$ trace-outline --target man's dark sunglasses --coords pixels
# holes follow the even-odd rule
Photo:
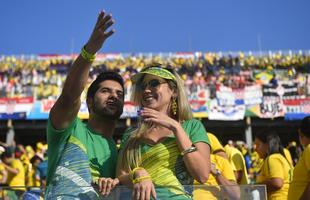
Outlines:
[[[141,85],[141,89],[144,90],[149,86],[150,89],[154,89],[158,87],[160,84],[167,83],[166,81],[161,81],[157,79],[153,79],[151,80],[146,83],[142,83]]]

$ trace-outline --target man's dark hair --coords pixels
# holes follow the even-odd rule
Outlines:
[[[2,160],[4,158],[9,158],[13,157],[14,153],[14,148],[12,147],[6,147],[4,152],[1,154],[1,156]]]
[[[30,159],[30,163],[33,164],[34,164],[36,160],[40,160],[38,161],[43,162],[43,159],[37,155],[35,155]]]
[[[305,116],[301,122],[300,129],[300,130],[304,136],[307,136],[305,137],[310,138],[310,116],[306,116],[306,118]]]
[[[87,100],[88,98],[92,98],[96,95],[95,94],[99,88],[99,84],[104,81],[107,80],[113,80],[119,83],[122,87],[122,88],[124,92],[124,83],[123,79],[117,72],[111,71],[107,71],[100,73],[94,81],[93,81],[88,89],[87,94]]]

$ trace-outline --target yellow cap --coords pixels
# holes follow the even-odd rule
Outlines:
[[[40,142],[39,141],[36,145],[37,149],[41,149],[40,150],[44,148],[44,145]]]

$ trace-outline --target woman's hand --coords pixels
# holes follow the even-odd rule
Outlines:
[[[134,184],[133,185],[132,199],[137,200],[150,200],[151,195],[153,199],[156,199],[156,194],[154,185],[151,179],[146,179]],[[135,172],[134,177],[137,178],[148,176],[150,176],[149,175],[146,170],[139,170]]]
[[[153,109],[148,108],[144,108],[141,112],[140,114],[144,121],[149,123],[153,123],[154,124],[159,125],[173,131],[174,132],[177,128],[177,126],[180,126],[179,122],[178,122],[170,117],[166,114],[159,112]]]
[[[155,188],[153,182],[149,179],[150,180],[145,180],[140,182],[133,185],[133,188],[132,199],[137,200],[150,200],[151,195],[153,199],[156,199],[156,195]]]
[[[119,184],[119,179],[117,178],[114,179],[110,178],[105,178],[103,177],[98,179],[98,183],[99,191],[102,195],[107,196],[109,195],[111,191],[115,186]]]
[[[85,46],[87,52],[93,54],[97,53],[102,46],[105,40],[112,35],[115,31],[113,29],[109,31],[106,30],[113,25],[114,21],[112,18],[112,15],[110,14],[107,15],[104,11],[100,11],[96,24],[92,33],[86,45]]]

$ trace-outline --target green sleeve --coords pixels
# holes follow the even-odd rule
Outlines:
[[[186,132],[190,138],[193,143],[203,142],[209,144],[210,146],[210,142],[206,131],[203,125],[199,120],[193,119],[192,120],[186,121],[183,125],[183,127]]]
[[[47,130],[47,138],[49,145],[57,144],[61,144],[65,142],[71,134],[72,133],[75,126],[77,124],[78,118],[75,118],[68,127],[62,130],[56,130],[53,126],[50,119],[48,119]]]

